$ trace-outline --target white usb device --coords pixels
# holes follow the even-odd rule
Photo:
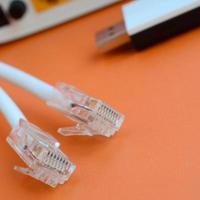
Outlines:
[[[12,128],[11,132],[7,138],[7,142],[25,163],[28,167],[23,167],[15,166],[14,169],[24,174],[32,177],[50,186],[55,187],[59,184],[63,184],[66,180],[67,181],[74,171],[76,167],[60,149],[60,143],[54,138],[49,134],[43,131],[39,128],[28,121],[25,116],[15,103],[1,87],[0,89],[0,111],[5,117]]]
[[[200,0],[137,0],[126,4],[122,7],[123,17],[123,21],[117,24],[100,31],[96,35],[96,42],[98,47],[106,49],[111,49],[122,45],[127,42],[132,42],[133,46],[136,50],[141,50],[145,48],[167,39],[176,35],[187,31],[196,27],[200,25]]]

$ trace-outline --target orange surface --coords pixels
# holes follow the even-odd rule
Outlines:
[[[200,170],[200,95],[199,91],[200,79],[200,29],[194,30],[171,40],[139,53],[128,50],[105,55],[100,53],[95,46],[94,35],[97,30],[120,20],[120,4],[104,10],[20,41],[5,45],[0,47],[0,59],[11,64],[18,66],[22,69],[52,84],[59,80],[69,83],[92,95],[99,97],[117,108],[126,115],[126,120],[120,132],[110,139],[101,138],[75,137],[67,138],[56,133],[56,128],[71,123],[58,113],[48,108],[36,98],[16,87],[0,82],[21,107],[31,121],[51,133],[61,141],[62,148],[77,165],[77,169],[72,178],[65,184],[54,189],[12,170],[14,164],[23,165],[21,161],[5,141],[10,129],[4,118],[0,117],[1,132],[0,137],[0,193],[1,199],[16,200],[132,200],[199,200]]]

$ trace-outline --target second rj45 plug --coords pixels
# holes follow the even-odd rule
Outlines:
[[[21,111],[14,102],[2,88],[0,88],[0,110],[7,120],[10,125],[12,129],[11,134],[7,137],[7,141],[25,163],[29,167],[27,168],[16,166],[15,165],[14,169],[24,174],[28,175],[49,185],[55,188],[58,184],[62,184],[67,181],[74,171],[75,170],[75,166],[68,158],[59,148],[60,144],[57,140],[50,135],[29,122]]]
[[[124,116],[102,101],[93,97],[91,97],[83,93],[72,86],[60,82],[56,87],[54,87],[38,79],[4,63],[0,63],[0,78],[7,80],[21,87],[34,94],[46,102],[50,106],[60,111],[65,115],[77,123],[75,127],[58,128],[58,132],[64,135],[70,136],[71,135],[85,135],[90,136],[99,135],[109,137],[116,133],[120,128],[124,120]],[[12,128],[11,132],[7,139],[9,144],[26,164],[28,168],[15,166],[15,170],[32,177],[54,187],[67,181],[74,171],[75,170],[75,166],[59,148],[60,145],[58,141],[50,135],[29,122],[21,111],[17,106],[1,87],[0,90],[0,111],[2,112]]]

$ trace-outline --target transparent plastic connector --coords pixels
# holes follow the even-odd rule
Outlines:
[[[100,135],[108,137],[112,136],[115,132],[119,130],[124,120],[124,116],[102,101],[98,99],[88,96],[72,86],[68,85],[64,83],[58,83],[56,86],[51,98],[47,103],[50,106],[64,113],[66,117],[68,117],[77,123],[74,127],[69,127],[61,128],[57,131],[61,134],[66,136],[77,135],[88,135],[86,136]]]
[[[75,166],[68,158],[59,148],[60,145],[58,141],[47,133],[44,132],[37,127],[24,120],[20,120],[19,125],[12,130],[10,135],[7,137],[7,141],[20,157],[26,164],[29,167],[27,168],[16,166],[15,165],[14,169],[26,175],[28,175],[49,185],[55,188],[58,184],[62,184],[69,179],[69,178],[74,171],[75,170]]]

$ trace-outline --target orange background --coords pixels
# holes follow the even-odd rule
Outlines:
[[[1,46],[0,51],[0,59],[11,64],[18,66],[22,69],[52,84],[61,81],[74,85],[91,95],[101,98],[121,111],[126,115],[126,120],[119,133],[110,139],[98,137],[63,137],[56,133],[57,128],[71,123],[61,115],[45,106],[41,101],[22,90],[6,83],[0,82],[21,107],[31,121],[54,135],[62,143],[62,148],[77,165],[77,170],[69,181],[63,185],[53,189],[33,179],[13,171],[14,164],[23,165],[23,163],[5,141],[10,129],[4,118],[0,117],[1,136],[0,141],[0,193],[1,199],[30,200],[120,200],[200,200],[200,192],[200,94],[199,90],[200,80],[200,28],[141,52],[134,52],[130,50],[104,54],[100,53],[95,45],[94,36],[96,31],[121,19],[120,4],[114,6],[47,31],[13,43]]]

